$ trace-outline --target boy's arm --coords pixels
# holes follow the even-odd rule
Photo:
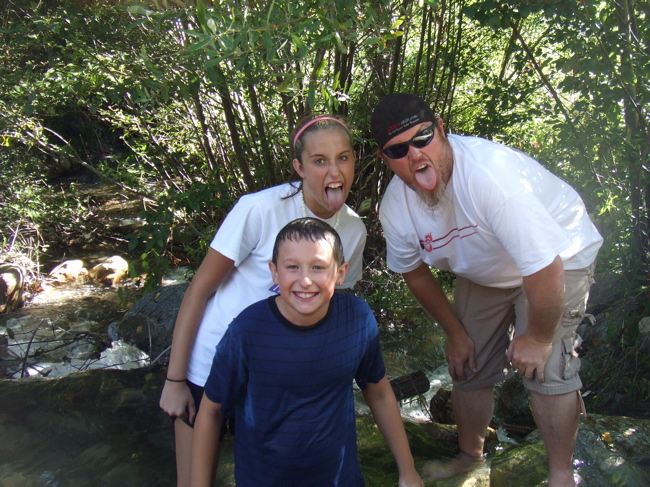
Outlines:
[[[385,438],[398,466],[399,474],[399,487],[424,487],[423,483],[415,468],[413,459],[395,395],[386,376],[384,376],[379,383],[368,383],[367,388],[363,392],[364,397],[380,430]]]
[[[199,411],[196,418],[193,432],[191,472],[191,487],[211,487],[213,483],[215,464],[214,460],[216,455],[222,422],[221,405],[210,400],[204,394]]]

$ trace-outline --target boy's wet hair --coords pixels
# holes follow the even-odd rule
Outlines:
[[[277,266],[277,262],[280,245],[287,240],[296,241],[302,239],[306,239],[315,242],[322,240],[328,241],[332,246],[334,259],[340,267],[344,262],[344,253],[342,243],[340,237],[333,227],[321,220],[309,217],[294,220],[283,227],[278,234],[275,241],[272,256],[272,263]]]

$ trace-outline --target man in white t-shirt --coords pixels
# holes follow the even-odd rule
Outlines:
[[[531,394],[533,413],[549,453],[549,487],[575,485],[571,461],[582,407],[579,361],[575,349],[581,340],[575,332],[584,314],[596,257],[603,240],[590,220],[582,200],[573,188],[546,170],[534,159],[516,150],[480,138],[445,135],[443,123],[421,98],[407,94],[393,94],[382,100],[373,113],[371,129],[379,148],[378,154],[395,173],[381,202],[380,217],[387,243],[388,267],[402,274],[415,297],[446,333],[446,355],[453,384],[453,405],[458,428],[460,454],[449,462],[436,464],[427,475],[432,478],[445,478],[481,465],[486,431],[493,414],[493,386],[507,378],[511,370],[520,373]],[[429,267],[452,271],[458,276],[453,309]]]

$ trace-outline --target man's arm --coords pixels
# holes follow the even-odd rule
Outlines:
[[[530,380],[534,380],[536,375],[538,382],[544,382],[544,369],[551,352],[554,335],[562,316],[564,305],[564,269],[561,257],[557,256],[550,265],[531,275],[523,278],[523,286],[528,302],[529,321],[527,331],[513,340],[508,350],[508,357],[513,367],[520,373]]]
[[[212,487],[214,480],[215,459],[222,423],[221,404],[215,403],[208,399],[204,393],[199,411],[196,418],[193,434],[191,473],[191,487]]]
[[[376,423],[385,438],[398,466],[399,474],[399,487],[423,487],[424,485],[420,477],[416,471],[396,398],[388,380],[385,375],[378,383],[369,383],[363,394],[366,401],[370,408]]]
[[[402,274],[409,288],[419,303],[434,319],[443,329],[447,337],[445,349],[446,356],[449,366],[449,372],[453,380],[465,380],[465,367],[466,362],[472,372],[476,370],[474,344],[458,319],[440,285],[432,274],[428,265],[423,263],[413,271]]]

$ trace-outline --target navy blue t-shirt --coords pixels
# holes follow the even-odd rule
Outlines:
[[[349,487],[363,486],[364,482],[358,462],[352,379],[364,390],[369,382],[378,383],[386,374],[379,344],[378,326],[367,302],[350,295],[335,293],[325,317],[314,325],[306,327],[293,325],[281,315],[275,302],[279,297],[274,296],[249,306],[232,322],[217,349],[205,391],[208,399],[221,404],[224,415],[235,410],[236,437],[235,446],[235,476],[238,487],[342,486]]]

